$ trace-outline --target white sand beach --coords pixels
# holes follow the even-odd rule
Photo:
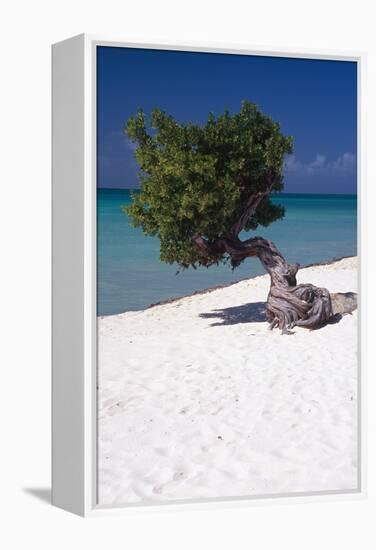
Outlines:
[[[270,331],[262,313],[269,288],[269,276],[265,275],[206,293],[192,296],[145,310],[98,318],[98,495],[100,504],[125,504],[169,501],[357,489],[357,311],[345,316],[338,322],[314,331],[296,327],[291,335],[282,335],[278,330]],[[332,292],[357,291],[357,258],[347,258],[331,264],[310,267],[298,271],[298,283],[307,282],[328,288]]]

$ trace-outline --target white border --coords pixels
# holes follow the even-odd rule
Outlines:
[[[96,290],[97,284],[97,214],[96,153],[96,58],[91,40],[84,34],[85,46],[85,113],[84,117],[85,125],[85,175],[84,190],[85,209],[84,222],[85,230],[84,234],[85,248],[84,266],[85,280],[85,309],[84,313],[85,339],[84,349],[85,357],[85,432],[86,436],[85,441],[85,516],[97,508],[97,376],[97,334],[96,330],[97,302]]]
[[[84,261],[84,311],[85,339],[84,343],[85,357],[84,361],[85,415],[85,489],[84,502],[85,516],[109,515],[127,512],[137,513],[148,508],[156,511],[239,507],[269,503],[281,504],[363,499],[366,495],[366,458],[365,454],[366,414],[365,357],[366,350],[365,330],[359,331],[365,324],[365,303],[364,296],[366,291],[365,238],[365,101],[364,84],[365,62],[366,57],[364,53],[330,51],[285,49],[278,51],[274,49],[214,43],[156,44],[132,43],[91,35],[83,35],[85,43],[85,103],[84,124],[85,128],[84,235],[85,250]],[[97,443],[96,392],[96,348],[97,344],[96,333],[96,77],[96,46],[217,53],[350,61],[358,63],[358,147],[357,151],[358,169],[358,224],[359,290],[360,302],[359,306],[358,349],[358,451],[360,470],[358,484],[359,490],[276,495],[266,495],[221,499],[201,500],[114,506],[109,507],[97,505],[96,468]]]

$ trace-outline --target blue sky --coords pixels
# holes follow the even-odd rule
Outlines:
[[[99,187],[116,188],[138,188],[137,174],[138,168],[134,155],[134,148],[122,132],[125,122],[140,106],[148,114],[155,106],[166,111],[181,122],[204,123],[210,111],[220,115],[226,107],[232,112],[238,111],[242,100],[246,99],[253,102],[280,123],[283,133],[294,136],[294,154],[286,159],[284,192],[303,193],[356,193],[356,136],[357,70],[356,63],[345,61],[308,60],[270,57],[198,53],[124,48],[99,47],[97,58],[97,139],[98,149],[97,174]]]

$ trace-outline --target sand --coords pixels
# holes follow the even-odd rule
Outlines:
[[[160,502],[324,491],[355,490],[357,486],[357,311],[342,318],[339,322],[314,331],[296,327],[291,335],[282,335],[278,330],[270,331],[263,317],[263,309],[269,286],[269,276],[262,276],[209,292],[189,297],[141,311],[98,318],[98,499],[100,504],[123,504]],[[309,282],[336,292],[357,291],[357,258],[347,258],[332,264],[309,267],[298,271],[298,282]]]

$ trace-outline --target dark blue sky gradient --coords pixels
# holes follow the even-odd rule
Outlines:
[[[312,193],[356,193],[356,143],[357,67],[355,62],[341,61],[307,60],[275,57],[214,54],[106,47],[100,46],[97,52],[97,100],[98,186],[109,188],[138,188],[137,175],[138,168],[131,145],[122,132],[125,122],[140,106],[148,114],[155,106],[166,111],[182,122],[204,123],[210,111],[220,115],[226,107],[232,112],[238,111],[242,100],[247,99],[257,104],[265,112],[281,123],[283,133],[294,136],[294,155],[287,160],[285,172],[285,192]]]

